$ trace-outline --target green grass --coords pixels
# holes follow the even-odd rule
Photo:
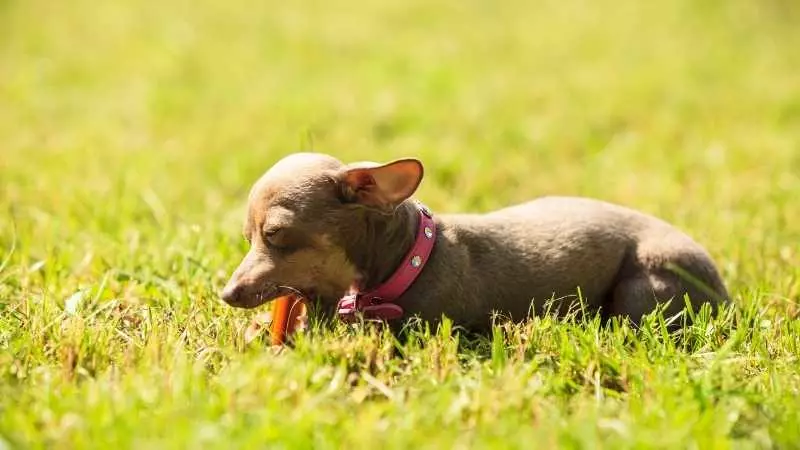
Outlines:
[[[95,1],[0,0],[0,447],[342,448],[663,448],[800,447],[800,69],[800,8],[789,0],[424,1],[256,2],[151,0]],[[449,329],[416,332],[408,343],[340,327],[299,339],[296,349],[275,353],[262,342],[244,344],[243,331],[253,313],[224,306],[215,295],[246,249],[239,232],[249,185],[282,154],[310,148],[348,160],[384,160],[413,154],[425,160],[427,177],[418,195],[436,211],[486,210],[550,193],[588,195],[650,211],[680,226],[705,245],[719,263],[737,305],[717,318],[702,315],[678,337],[667,336],[655,315],[641,330],[542,317],[520,325],[499,327],[490,339],[469,338]]]

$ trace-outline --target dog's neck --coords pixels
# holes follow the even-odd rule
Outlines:
[[[406,254],[414,244],[419,218],[419,213],[416,206],[411,201],[406,201],[400,204],[391,214],[382,214],[373,212],[367,213],[366,228],[361,242],[353,241],[348,253],[361,277],[353,286],[360,290],[372,289],[387,280],[397,269]]]

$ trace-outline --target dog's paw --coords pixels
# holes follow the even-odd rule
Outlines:
[[[254,315],[249,325],[244,331],[244,340],[245,344],[249,344],[258,338],[270,329],[270,325],[272,321],[272,313],[268,311]]]
[[[243,332],[245,344],[249,344],[260,337],[265,333],[269,332],[271,328],[271,324],[273,320],[273,316],[270,310],[254,315],[250,323]],[[305,332],[308,327],[308,318],[306,314],[297,316],[295,325],[292,329],[292,334]]]

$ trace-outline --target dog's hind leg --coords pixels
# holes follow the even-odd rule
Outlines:
[[[703,254],[689,253],[676,255],[671,258],[660,259],[656,265],[653,260],[637,258],[616,284],[606,305],[605,315],[609,317],[618,316],[627,316],[635,323],[639,322],[643,316],[653,311],[662,303],[671,301],[663,313],[666,318],[682,311],[686,306],[684,295],[688,295],[692,309],[696,311],[705,303],[710,303],[714,307],[727,300],[727,293],[720,277],[712,262]]]
[[[671,316],[681,311],[684,306],[684,300],[682,296],[683,287],[673,274],[642,272],[624,279],[616,284],[605,314],[610,317],[616,316],[629,317],[633,323],[638,323],[643,316],[655,310],[659,304],[671,300],[670,304],[664,312],[665,317]]]

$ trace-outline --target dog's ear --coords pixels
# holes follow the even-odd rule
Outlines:
[[[418,159],[406,158],[384,164],[370,163],[357,163],[348,165],[339,173],[338,178],[343,200],[383,209],[391,209],[395,207],[414,193],[422,180],[424,172],[423,165]]]

